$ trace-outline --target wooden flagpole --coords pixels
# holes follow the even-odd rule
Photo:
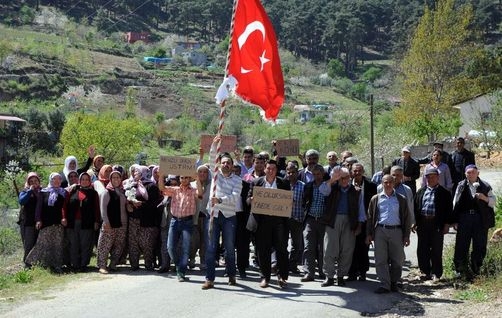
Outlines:
[[[225,108],[226,100],[223,100],[220,105],[219,125],[218,126],[217,136],[220,137],[218,141],[217,148],[217,155],[215,159],[215,163],[214,167],[212,184],[213,182],[213,197],[217,196],[216,195],[216,188],[218,173],[218,163],[220,162],[219,157],[221,150],[221,140],[222,132],[224,127],[225,113]],[[231,19],[230,32],[229,47],[228,47],[224,79],[228,76],[229,61],[232,45],[232,38],[234,30],[235,14],[237,6],[238,0],[234,0],[233,3],[232,15]],[[211,206],[210,220],[209,227],[209,240],[213,239],[212,238],[213,225],[215,209],[214,208],[214,203]]]

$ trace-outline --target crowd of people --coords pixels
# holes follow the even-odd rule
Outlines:
[[[179,282],[187,281],[187,270],[195,268],[198,255],[200,271],[205,271],[204,291],[215,287],[216,267],[222,261],[229,285],[235,285],[237,276],[245,280],[253,260],[259,268],[261,277],[259,287],[266,288],[271,282],[271,276],[276,274],[278,287],[287,289],[289,274],[301,275],[302,283],[314,282],[316,277],[322,280],[321,287],[342,286],[353,280],[365,281],[370,266],[369,249],[373,244],[375,266],[380,285],[375,292],[380,294],[397,291],[404,261],[404,248],[410,244],[410,232],[416,232],[418,240],[417,255],[422,280],[439,280],[443,273],[442,253],[444,236],[452,226],[456,231],[454,265],[458,275],[468,278],[479,274],[486,252],[488,229],[494,226],[494,210],[495,198],[489,183],[480,179],[473,153],[464,148],[464,138],[456,138],[457,149],[450,154],[444,151],[440,142],[434,144],[435,148],[426,158],[414,159],[408,146],[402,147],[402,156],[370,178],[366,177],[364,167],[350,151],[341,151],[340,162],[336,151],[326,153],[327,166],[319,165],[320,153],[313,149],[290,161],[276,153],[256,152],[249,146],[230,154],[216,152],[220,137],[216,136],[212,144],[207,165],[203,162],[204,154],[202,150],[193,175],[160,175],[159,166],[132,165],[128,170],[119,165],[105,164],[105,158],[89,148],[86,165],[80,169],[74,156],[66,157],[63,171],[51,173],[46,187],[35,172],[27,174],[25,187],[19,195],[21,232],[26,266],[41,265],[56,271],[88,271],[92,253],[96,250],[98,272],[104,275],[117,270],[119,265],[129,266],[132,271],[138,271],[142,258],[144,269],[163,274],[174,268]],[[290,217],[253,213],[251,207],[257,187],[291,191],[293,199]],[[254,255],[250,255],[252,243]]]

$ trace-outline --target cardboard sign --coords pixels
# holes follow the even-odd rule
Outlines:
[[[300,153],[299,143],[299,139],[285,139],[283,140],[276,140],[276,144],[275,148],[279,156],[298,156]]]
[[[192,176],[192,177],[196,176],[196,159],[192,158],[172,156],[160,156],[159,173],[165,176],[169,175],[184,176]]]
[[[258,214],[262,214],[285,217],[291,217],[293,200],[293,192],[288,190],[273,189],[261,187],[253,187],[253,200],[251,206],[251,212]]]
[[[237,146],[237,137],[234,135],[222,135],[221,146],[221,150],[222,152],[226,152],[233,153],[235,150]],[[205,153],[209,153],[215,135],[201,135],[201,147],[204,151]]]

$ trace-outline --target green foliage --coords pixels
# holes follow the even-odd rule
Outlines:
[[[26,5],[23,5],[21,8],[19,14],[20,12],[19,18],[22,24],[30,24],[33,22],[35,15],[35,10]]]
[[[478,50],[472,41],[472,34],[469,28],[472,18],[472,7],[467,4],[455,9],[455,0],[438,0],[435,10],[426,9],[414,33],[410,47],[401,63],[403,82],[401,93],[403,101],[401,107],[396,110],[396,122],[402,125],[409,126],[415,131],[425,133],[429,141],[435,140],[440,134],[446,134],[450,132],[449,128],[457,123],[446,123],[451,119],[455,119],[452,106],[456,103],[478,93],[476,79],[469,78],[464,70],[466,63],[473,58]]]
[[[101,154],[106,158],[106,162],[111,163],[119,161],[122,162],[132,162],[135,154],[141,151],[143,143],[147,141],[151,137],[152,129],[147,123],[138,118],[120,118],[115,113],[87,114],[78,112],[69,116],[61,134],[61,141],[64,156],[74,155],[78,158],[87,158],[87,147],[90,145],[95,145],[97,153]]]
[[[155,47],[150,53],[149,51],[149,55],[153,56],[154,57],[162,58],[166,57],[166,53],[167,53],[165,49],[161,47]]]
[[[11,44],[7,41],[2,39],[1,41],[0,39],[0,65],[1,65],[6,57],[12,52],[12,48]]]
[[[345,75],[345,68],[342,62],[338,59],[330,59],[327,66],[328,70],[328,74],[331,78],[340,77],[344,77]]]
[[[341,93],[344,94],[350,94],[354,85],[354,84],[350,79],[346,78],[342,78],[340,79],[336,79],[334,82],[334,86],[336,91]]]
[[[371,83],[372,83],[377,79],[381,77],[382,73],[382,69],[378,67],[372,66],[369,68],[363,73],[362,78],[362,79]]]
[[[6,228],[2,227],[1,229],[0,227],[0,255],[9,255],[15,252],[21,246],[19,237],[19,233],[18,233],[11,228]]]
[[[28,284],[32,282],[33,280],[33,273],[29,270],[25,270],[22,270],[14,274],[14,281],[17,283],[24,284]]]

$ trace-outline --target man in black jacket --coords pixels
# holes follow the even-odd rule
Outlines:
[[[369,245],[366,244],[366,221],[361,224],[361,233],[357,235],[352,259],[352,263],[348,275],[348,280],[353,282],[358,276],[360,281],[366,281],[366,273],[369,269],[369,258],[368,254],[369,250]],[[377,192],[377,185],[364,176],[364,166],[360,163],[354,163],[351,168],[352,176],[352,183],[361,194],[363,198],[364,210],[366,212],[368,208],[370,200]]]
[[[411,188],[413,195],[415,195],[416,191],[416,181],[420,176],[420,167],[418,163],[415,159],[411,157],[411,151],[409,146],[404,146],[401,151],[402,154],[400,158],[393,160],[392,165],[393,166],[397,165],[403,167],[403,183]]]
[[[417,253],[419,268],[424,275],[423,280],[439,279],[443,273],[442,255],[443,247],[444,234],[448,233],[450,224],[452,223],[452,213],[453,209],[452,198],[450,192],[439,184],[439,171],[435,168],[430,168],[426,170],[425,175],[427,184],[418,191],[414,199],[414,208],[416,224],[412,229],[417,231],[418,240]],[[432,275],[436,276],[433,279]]]
[[[261,279],[260,287],[264,288],[268,287],[271,275],[271,253],[273,248],[276,253],[278,269],[278,283],[279,287],[284,288],[288,285],[286,282],[288,278],[289,270],[287,244],[288,246],[288,217],[277,216],[261,214],[254,214],[258,226],[255,234],[256,244],[262,280]],[[259,187],[272,188],[286,190],[290,190],[290,182],[277,177],[277,163],[273,160],[269,160],[266,165],[265,170],[265,176],[259,178],[254,181],[249,192],[248,204],[251,204],[253,196],[253,187]]]

